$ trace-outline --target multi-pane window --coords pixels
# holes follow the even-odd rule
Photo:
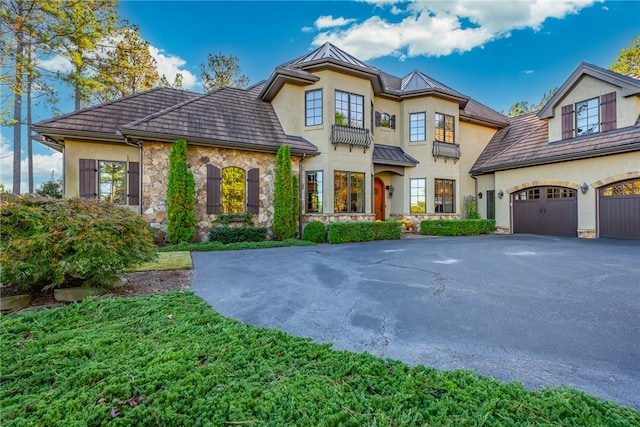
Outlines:
[[[310,171],[306,173],[307,202],[306,213],[319,213],[323,212],[322,202],[323,190],[323,184],[322,171]]]
[[[426,178],[419,178],[417,179],[410,179],[410,211],[417,213],[426,213]]]
[[[364,128],[364,96],[345,92],[336,90],[335,95],[335,124],[359,128]]]
[[[364,212],[365,200],[365,188],[364,183],[365,173],[355,172],[336,171],[334,175],[334,213],[360,213]]]
[[[520,201],[529,200],[533,200],[540,199],[540,189],[538,188],[534,188],[532,189],[524,190],[518,193],[514,194],[514,200]]]
[[[594,98],[592,99],[576,103],[575,108],[576,120],[575,118],[576,128],[576,136],[590,134],[595,132],[599,132],[599,98]]]
[[[305,125],[307,126],[322,125],[322,89],[307,91],[305,94],[305,118],[306,116]]]
[[[112,161],[99,161],[99,199],[116,204],[126,204],[126,183],[125,179],[126,173],[126,162]]]
[[[566,188],[562,187],[547,187],[547,199],[568,198],[575,198],[577,193],[575,189]]]
[[[426,127],[426,112],[421,112],[419,113],[411,113],[409,118],[410,130],[410,142],[425,141],[426,139],[425,133]]]
[[[440,113],[435,113],[435,140],[439,142],[453,143],[455,142],[454,133],[454,116],[444,114]]]
[[[441,179],[435,179],[434,186],[435,213],[455,213],[455,180]]]
[[[223,213],[245,213],[245,181],[245,170],[238,167],[227,167],[222,169],[222,184],[221,209]]]

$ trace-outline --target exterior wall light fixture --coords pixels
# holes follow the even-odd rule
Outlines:
[[[499,199],[502,199],[504,195],[504,194],[502,190],[499,190],[497,194]]]
[[[386,185],[386,187],[385,187],[388,192],[389,196],[389,198],[393,198],[392,197],[394,190],[394,189],[393,185]]]
[[[589,188],[588,184],[585,181],[580,188],[582,194],[586,194]]]
[[[478,196],[478,199],[482,199],[483,195],[482,191],[481,193],[480,191],[477,196]]]

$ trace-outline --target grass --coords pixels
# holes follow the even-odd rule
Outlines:
[[[315,243],[303,240],[293,239],[287,239],[282,241],[243,242],[225,244],[218,242],[186,243],[182,243],[168,246],[156,249],[159,252],[186,251],[194,252],[192,251],[224,251],[235,250],[258,249],[283,247],[296,246],[313,246]]]
[[[527,391],[518,383],[501,383],[464,370],[446,372],[421,366],[411,367],[397,361],[380,359],[371,355],[331,350],[329,345],[321,345],[274,330],[256,328],[219,316],[202,300],[191,293],[176,292],[145,297],[92,300],[55,309],[3,317],[0,322],[0,366],[2,370],[0,404],[3,426],[34,425],[82,426],[86,425],[141,426],[259,425],[264,426],[309,425],[342,425],[385,426],[408,425],[467,426],[575,426],[621,426],[640,425],[640,413],[571,389],[546,389]]]
[[[171,252],[164,252],[158,253],[158,257],[156,261],[149,262],[138,265],[133,268],[132,271],[139,272],[145,271],[162,270],[191,269],[192,267],[192,262],[190,252],[186,251],[173,251]]]

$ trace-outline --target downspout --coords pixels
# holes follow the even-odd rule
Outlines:
[[[138,182],[139,188],[139,201],[138,205],[139,207],[138,211],[141,216],[143,212],[142,205],[143,195],[142,180],[143,174],[142,151],[142,143],[140,142],[136,143],[132,142],[130,138],[125,137],[125,144],[134,147],[138,148],[139,154],[139,184]]]
[[[299,161],[299,175],[298,179],[299,189],[299,218],[299,239],[302,239],[302,210],[304,198],[302,192],[303,188],[302,173],[302,163],[306,157],[306,153],[303,153]]]
[[[476,210],[479,214],[478,196],[477,198],[478,192],[478,184],[477,177],[472,174],[470,174],[471,178],[474,179],[474,192],[473,196],[476,202]],[[486,218],[486,214],[485,212],[485,216]]]

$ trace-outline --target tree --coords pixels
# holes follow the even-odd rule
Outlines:
[[[189,170],[187,162],[187,142],[184,140],[177,140],[172,145],[169,161],[169,169],[167,195],[168,240],[172,243],[191,242],[195,236],[195,227],[196,223],[195,210],[195,180],[191,171]]]
[[[201,63],[201,77],[203,81],[203,87],[206,92],[210,92],[217,88],[228,86],[240,88],[244,88],[248,85],[249,81],[248,77],[242,74],[239,64],[239,59],[233,55],[228,57],[220,53],[216,55],[209,54],[207,65]]]
[[[295,231],[293,197],[293,186],[291,170],[291,164],[290,147],[286,144],[279,148],[276,155],[275,176],[274,201],[274,214],[273,227],[274,237],[279,240],[283,240],[294,237]]]
[[[527,101],[521,101],[514,103],[506,114],[507,116],[512,117],[518,116],[523,114],[540,110],[556,92],[559,88],[555,87],[544,94],[540,102],[536,104],[531,104]]]
[[[300,194],[299,181],[297,175],[292,175],[292,196],[293,194],[292,200],[293,206],[292,213],[293,217],[292,219],[294,230],[294,235],[300,216]]]
[[[99,85],[96,90],[95,97],[101,102],[106,102],[158,86],[160,82],[160,77],[156,69],[157,63],[149,51],[149,43],[143,40],[140,36],[138,27],[125,26],[119,30],[115,39],[119,41],[113,46],[105,49],[104,57],[96,63],[97,74],[96,79]]]
[[[632,74],[640,75],[640,36],[638,36],[630,42],[628,47],[621,50],[611,66],[610,65],[610,70],[623,74]]]
[[[46,197],[59,198],[63,198],[62,189],[62,179],[55,179],[53,170],[49,181],[44,182],[35,190],[35,194]]]
[[[179,89],[183,89],[183,77],[182,73],[177,73],[174,77],[174,82],[170,83],[166,75],[164,73],[160,78],[160,80],[158,84],[159,87],[169,87]]]

